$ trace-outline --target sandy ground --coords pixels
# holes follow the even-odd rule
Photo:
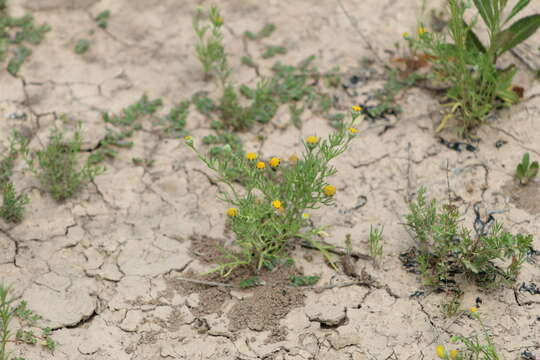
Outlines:
[[[434,121],[439,119],[437,101],[430,92],[415,87],[398,96],[404,113],[387,121],[365,122],[358,140],[335,164],[340,172],[332,178],[338,189],[336,206],[320,210],[312,216],[314,223],[330,226],[328,242],[342,247],[346,234],[351,233],[354,250],[365,254],[370,224],[384,225],[384,256],[380,269],[361,259],[352,265],[368,284],[317,291],[284,288],[289,272],[274,272],[263,275],[269,286],[243,291],[189,284],[178,279],[211,268],[212,245],[233,239],[225,230],[225,205],[216,200],[217,189],[207,178],[212,175],[178,139],[168,139],[153,131],[150,121],[143,122],[144,130],[135,133],[133,149],[119,151],[119,156],[106,164],[107,170],[74,199],[57,205],[19,161],[13,181],[32,198],[24,221],[16,226],[0,222],[0,278],[15,285],[19,295],[43,318],[40,325],[52,327],[58,345],[53,354],[38,347],[16,346],[14,355],[37,359],[435,359],[435,344],[447,343],[452,333],[468,334],[479,326],[467,315],[444,319],[440,309],[444,296],[423,288],[418,278],[403,268],[398,256],[414,244],[402,224],[410,200],[420,186],[427,186],[430,196],[448,197],[448,182],[454,203],[465,215],[464,224],[472,225],[474,203],[481,201],[488,210],[505,210],[495,216],[509,231],[535,234],[534,249],[540,249],[540,180],[521,190],[513,180],[515,166],[525,150],[540,159],[540,84],[519,60],[510,55],[504,61],[515,61],[523,68],[515,81],[526,89],[524,100],[511,109],[496,113],[478,133],[477,150],[457,152],[442,145],[434,134]],[[164,99],[165,109],[201,90],[217,95],[217,85],[205,82],[193,52],[195,38],[190,24],[197,0],[11,0],[10,11],[16,16],[31,11],[39,22],[48,22],[53,28],[16,77],[0,71],[0,147],[5,148],[11,129],[31,129],[33,150],[44,144],[53,125],[62,125],[62,114],[68,114],[68,127],[82,120],[86,149],[93,149],[106,132],[101,112],[117,112],[145,95]],[[278,58],[285,63],[296,63],[313,53],[322,72],[339,65],[342,71],[358,71],[360,58],[373,55],[335,1],[226,0],[220,3],[227,27],[226,38],[235,83],[255,82],[254,70],[240,65],[240,56],[249,53],[260,62],[263,75],[276,60],[259,58],[263,43],[287,46],[288,53]],[[525,350],[540,358],[540,295],[518,290],[522,284],[540,283],[539,257],[532,256],[523,268],[515,287],[487,294],[472,286],[466,287],[462,305],[465,310],[481,300],[480,309],[500,351],[508,359],[518,359]],[[418,11],[414,0],[343,0],[344,5],[381,58],[387,61],[404,31],[414,33]],[[314,133],[323,137],[331,131],[326,119],[304,113],[302,129],[269,125],[241,134],[246,150],[285,157],[299,149],[299,138]],[[353,280],[342,273],[336,273],[312,250],[297,248],[294,255],[302,273],[321,275],[320,285],[338,284]],[[382,86],[380,69],[375,67],[376,75],[357,84],[355,97],[338,97],[342,110],[361,100],[363,92]],[[278,25],[273,37],[245,47],[240,36],[246,30],[257,31],[266,21]],[[211,131],[207,120],[192,110],[187,126],[196,141]],[[519,48],[519,54],[539,66],[540,32]],[[112,14],[107,30],[98,29],[92,17],[107,8]],[[82,36],[93,42],[89,52],[78,56],[72,49]],[[154,159],[153,167],[134,166],[133,157]],[[280,112],[276,124],[288,122],[286,109]],[[452,130],[441,133],[446,140],[458,140]],[[534,2],[529,10],[540,12],[540,3]],[[364,197],[368,200],[363,207],[354,207]],[[507,141],[503,147],[494,147],[497,140]]]

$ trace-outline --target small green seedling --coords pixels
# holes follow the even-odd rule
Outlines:
[[[21,194],[17,195],[14,185],[10,182],[4,184],[2,191],[3,199],[2,204],[0,208],[0,215],[5,221],[13,223],[21,223],[24,213],[25,207],[30,201],[26,194]]]
[[[258,286],[262,284],[262,282],[259,277],[254,277],[246,279],[245,279],[240,282],[239,285],[240,288],[244,289]]]
[[[538,161],[531,162],[530,164],[529,153],[525,153],[522,158],[522,162],[517,165],[516,172],[516,176],[520,182],[520,184],[525,185],[537,175],[539,170],[539,165]]]
[[[370,231],[368,240],[369,246],[369,254],[373,259],[376,264],[382,256],[383,252],[383,248],[381,242],[384,228],[382,227],[379,229],[370,227]]]
[[[25,61],[27,57],[29,57],[32,53],[32,51],[28,48],[24,46],[20,46],[15,50],[14,55],[10,60],[8,63],[7,70],[11,75],[16,76],[20,70],[20,69],[22,65]]]
[[[37,152],[32,158],[26,148],[25,152],[26,160],[31,170],[38,178],[41,183],[56,201],[61,202],[76,195],[86,183],[91,181],[105,170],[102,167],[94,165],[88,160],[80,168],[78,157],[82,143],[82,139],[79,131],[76,131],[71,140],[65,140],[64,135],[60,130],[55,128],[50,135],[48,144],[44,149]],[[33,165],[37,158],[37,168]]]
[[[276,30],[276,26],[273,24],[267,24],[256,34],[255,34],[249,31],[245,31],[244,34],[245,37],[250,40],[258,40],[267,37],[271,36],[274,31]]]
[[[186,121],[189,114],[189,108],[191,104],[189,100],[184,100],[177,105],[172,108],[169,113],[165,118],[169,125],[166,130],[166,131],[174,133],[176,135],[180,135],[184,133],[184,129],[186,125]]]
[[[206,15],[202,8],[198,8],[193,20],[193,25],[198,41],[196,48],[196,55],[203,67],[204,78],[207,80],[212,76],[217,76],[224,87],[231,70],[228,64],[224,43],[224,37],[221,31],[224,21],[217,6],[212,6]],[[201,25],[202,20],[206,17],[209,21],[211,25]]]
[[[271,58],[279,54],[284,54],[288,53],[286,48],[282,46],[278,46],[270,45],[271,46],[267,46],[265,50],[261,56],[265,59]]]
[[[310,286],[314,285],[320,280],[320,276],[292,276],[291,279],[292,284],[296,286]]]
[[[83,54],[87,52],[89,50],[90,46],[90,41],[86,39],[80,39],[75,46],[74,50],[76,54]]]
[[[105,29],[108,27],[108,21],[111,14],[109,10],[105,10],[105,11],[100,12],[94,19],[100,28]]]

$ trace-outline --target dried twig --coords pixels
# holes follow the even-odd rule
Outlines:
[[[372,260],[372,257],[366,254],[361,253],[353,251],[352,250],[349,254],[346,249],[341,248],[337,247],[334,247],[327,249],[327,251],[337,255],[349,255],[354,258],[358,259],[367,260]],[[304,241],[300,243],[301,247],[312,249],[317,249],[317,247],[306,241]],[[325,245],[329,246],[331,245],[324,242],[321,242],[322,245]]]
[[[341,0],[336,0],[336,1],[348,19],[352,26],[359,35],[363,41],[366,45],[367,48],[371,51],[374,56],[380,63],[384,65],[385,68],[390,69],[390,65],[380,58],[380,57],[376,51],[363,33],[358,26],[356,19],[355,19],[349,15],[349,13],[345,8]]]

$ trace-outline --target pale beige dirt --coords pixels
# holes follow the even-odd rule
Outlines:
[[[452,333],[468,334],[479,326],[465,314],[446,320],[439,309],[444,297],[423,287],[416,276],[404,270],[398,256],[414,243],[402,225],[408,202],[420,186],[426,186],[430,196],[448,197],[448,181],[454,203],[465,214],[464,223],[472,226],[474,202],[482,201],[488,210],[505,210],[495,216],[509,231],[534,233],[534,249],[540,249],[539,179],[523,191],[513,181],[514,167],[525,151],[540,159],[540,85],[522,63],[517,82],[526,89],[525,100],[511,109],[496,113],[479,132],[478,152],[457,152],[440,144],[432,131],[439,117],[437,101],[430,92],[415,88],[399,95],[404,113],[388,119],[394,126],[381,135],[385,120],[364,124],[350,151],[334,163],[340,172],[332,179],[338,189],[336,206],[319,210],[312,217],[315,224],[330,225],[328,242],[342,247],[347,233],[352,234],[353,250],[367,254],[367,237],[371,223],[384,225],[384,257],[380,268],[374,268],[368,260],[358,260],[354,265],[357,274],[364,268],[372,286],[352,286],[316,292],[286,289],[278,276],[267,275],[268,287],[245,291],[191,285],[177,279],[210,269],[216,256],[199,239],[206,239],[209,244],[232,241],[231,233],[225,232],[225,205],[216,200],[217,189],[207,178],[213,175],[178,139],[163,139],[144,121],[144,130],[135,133],[133,150],[119,150],[119,156],[106,164],[107,171],[77,197],[62,204],[55,203],[19,161],[14,178],[17,188],[27,191],[31,200],[25,220],[17,227],[0,222],[0,278],[15,285],[17,292],[43,319],[40,325],[52,327],[58,349],[52,354],[37,347],[16,347],[15,354],[30,359],[357,359],[435,359],[435,344],[448,342]],[[195,38],[190,22],[199,0],[10,0],[11,12],[20,15],[32,10],[38,22],[48,22],[53,28],[15,79],[2,69],[0,73],[0,148],[4,149],[11,129],[25,128],[32,136],[31,149],[44,144],[53,125],[62,125],[61,114],[68,114],[69,129],[82,120],[86,149],[93,148],[106,132],[100,112],[117,112],[146,94],[164,99],[165,109],[201,90],[218,95],[217,84],[204,82],[193,50]],[[249,52],[260,62],[263,75],[276,60],[260,60],[262,44],[281,44],[290,51],[277,59],[294,64],[313,53],[322,72],[339,65],[342,71],[359,72],[359,59],[373,55],[337,4],[329,0],[261,1],[231,0],[220,2],[227,29],[225,35],[235,82],[256,82],[253,70],[240,65],[240,56]],[[522,283],[540,283],[539,256],[525,264],[515,287],[487,294],[472,286],[467,287],[462,305],[465,310],[481,297],[480,311],[505,359],[518,359],[525,349],[540,358],[540,296],[518,290]],[[386,62],[404,30],[414,34],[418,12],[415,0],[343,0],[344,5],[381,58]],[[247,150],[285,157],[298,150],[300,136],[330,134],[327,119],[303,114],[303,130],[288,126],[288,111],[284,108],[274,123],[241,135]],[[297,248],[293,254],[302,273],[321,275],[320,285],[352,281],[347,275],[335,273],[313,250]],[[374,74],[357,84],[357,98],[338,93],[339,106],[346,109],[383,84],[381,66],[374,66]],[[266,21],[277,24],[277,31],[271,38],[244,46],[240,35],[246,30],[257,31]],[[196,142],[211,131],[207,121],[193,110],[187,124]],[[538,55],[539,32],[517,51],[528,61],[540,66]],[[107,31],[97,28],[92,18],[107,8],[112,14]],[[82,56],[72,52],[78,38],[91,38],[91,50]],[[155,162],[152,168],[135,167],[132,157],[152,158]],[[451,129],[441,134],[445,139],[458,140]],[[363,195],[368,199],[364,207],[353,209]],[[540,3],[533,1],[530,11],[540,12]],[[508,143],[497,150],[494,145],[500,138]],[[504,61],[520,62],[509,54]]]

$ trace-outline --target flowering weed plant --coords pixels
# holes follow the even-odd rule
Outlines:
[[[327,246],[320,243],[316,237],[322,233],[322,228],[309,228],[309,216],[306,211],[319,208],[323,205],[331,205],[335,202],[336,187],[327,182],[327,178],[335,174],[337,169],[330,165],[331,160],[345,152],[358,131],[352,126],[360,116],[359,112],[353,110],[352,119],[348,124],[341,127],[325,140],[313,135],[303,140],[304,150],[301,158],[293,154],[287,161],[274,156],[266,160],[258,154],[251,152],[240,154],[225,148],[220,157],[206,156],[198,151],[191,136],[186,137],[185,142],[207,166],[218,174],[217,181],[225,185],[225,189],[220,191],[219,199],[228,204],[229,208],[225,212],[230,220],[231,229],[236,236],[235,243],[240,251],[226,253],[230,261],[219,265],[215,270],[227,277],[237,266],[254,264],[258,270],[264,267],[271,268],[280,260],[286,259],[292,240],[301,239],[309,242],[320,251],[331,264],[333,263]],[[234,179],[243,179],[240,187]],[[235,174],[230,174],[231,167],[237,170]]]

